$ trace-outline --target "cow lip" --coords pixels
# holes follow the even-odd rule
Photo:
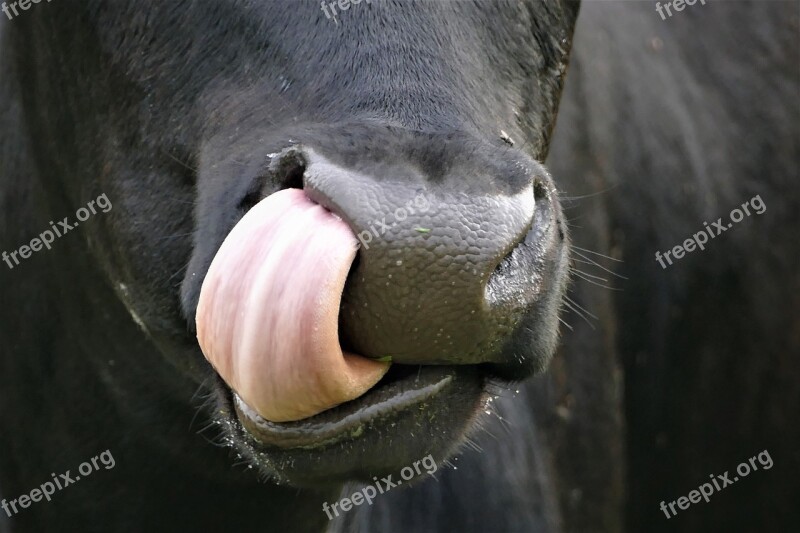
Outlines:
[[[457,372],[463,372],[463,368],[448,366],[393,365],[386,377],[360,397],[300,421],[276,423],[264,419],[242,401],[235,392],[231,392],[233,405],[246,435],[258,446],[269,448],[310,450],[324,448],[347,440],[359,438],[364,432],[366,426],[381,422],[388,422],[393,418],[411,411],[441,395],[455,379]]]

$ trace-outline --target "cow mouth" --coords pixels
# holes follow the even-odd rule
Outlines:
[[[289,188],[273,193],[254,205],[230,231],[213,259],[201,287],[196,312],[197,338],[203,353],[216,371],[217,423],[226,428],[226,441],[254,466],[277,482],[313,488],[352,480],[369,481],[373,476],[391,473],[430,454],[439,462],[455,453],[490,396],[487,385],[505,387],[536,372],[550,357],[537,354],[554,342],[556,306],[546,299],[559,300],[567,254],[555,202],[541,201],[526,235],[506,256],[488,280],[517,294],[524,289],[514,275],[522,268],[538,272],[547,281],[534,287],[544,295],[524,318],[530,327],[517,328],[500,342],[501,362],[488,358],[481,362],[449,363],[392,362],[381,353],[362,354],[351,348],[350,337],[339,338],[340,325],[351,316],[341,310],[346,286],[362,267],[356,237],[348,224],[330,210],[311,200],[302,189]],[[505,356],[522,352],[536,355],[524,358]],[[437,353],[431,353],[430,361],[437,361]]]
[[[339,217],[309,199],[301,189],[285,189],[272,194],[254,206],[229,233],[212,262],[202,286],[196,314],[197,336],[201,349],[230,392],[228,402],[254,445],[289,450],[327,448],[385,426],[400,427],[426,409],[431,417],[454,412],[448,404],[458,398],[463,407],[466,393],[471,399],[469,413],[474,411],[482,394],[483,379],[476,366],[426,366],[393,364],[388,360],[365,357],[342,348],[338,334],[342,293],[358,250],[355,235]]]
[[[360,397],[300,421],[277,423],[267,421],[245,403],[219,378],[219,386],[215,387],[218,400],[219,424],[226,428],[228,443],[234,445],[239,456],[277,483],[316,489],[355,480],[369,482],[376,477],[396,473],[403,467],[430,455],[438,462],[453,455],[484,405],[488,394],[484,389],[484,377],[478,366],[432,366],[394,365],[379,382]]]
[[[256,445],[269,448],[320,450],[354,439],[382,427],[395,425],[405,416],[412,416],[426,410],[430,411],[433,404],[447,401],[457,387],[468,381],[472,383],[476,398],[480,398],[482,379],[477,367],[402,365],[393,365],[378,383],[361,396],[303,420],[294,422],[274,423],[263,418],[234,392],[231,396],[238,420]]]

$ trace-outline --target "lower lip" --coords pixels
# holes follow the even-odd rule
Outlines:
[[[412,373],[386,385],[379,384],[361,397],[304,420],[286,423],[275,423],[265,420],[234,394],[234,405],[239,419],[246,430],[260,445],[272,448],[289,449],[312,449],[325,447],[345,440],[358,438],[363,432],[365,426],[377,420],[391,417],[393,413],[407,412],[435,398],[455,379],[455,368],[444,366],[427,366],[423,367],[409,367]]]

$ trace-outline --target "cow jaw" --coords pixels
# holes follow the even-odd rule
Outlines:
[[[362,395],[379,381],[391,365],[342,351],[338,335],[338,320],[341,297],[347,276],[357,251],[356,237],[344,222],[321,206],[310,201],[301,189],[286,189],[271,195],[254,206],[231,231],[215,256],[202,286],[196,316],[198,342],[205,356],[219,374],[244,402],[265,419],[274,422],[284,422],[304,419]]]

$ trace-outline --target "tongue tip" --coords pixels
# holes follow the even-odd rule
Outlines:
[[[356,399],[367,392],[378,383],[389,370],[391,363],[378,362],[353,354],[344,354],[343,361],[347,368],[343,371],[337,371],[338,377],[335,383],[328,381],[325,385],[326,391],[322,392],[322,397],[315,398],[315,402],[304,405],[296,404],[289,406],[266,402],[262,404],[257,402],[251,403],[244,397],[240,398],[255,412],[264,419],[274,423],[294,422],[304,420],[345,403]]]
[[[350,396],[347,401],[354,399],[364,394],[376,384],[388,371],[391,366],[391,362],[378,361],[361,356],[349,353],[344,353],[343,358],[347,366],[348,388],[350,392]]]

